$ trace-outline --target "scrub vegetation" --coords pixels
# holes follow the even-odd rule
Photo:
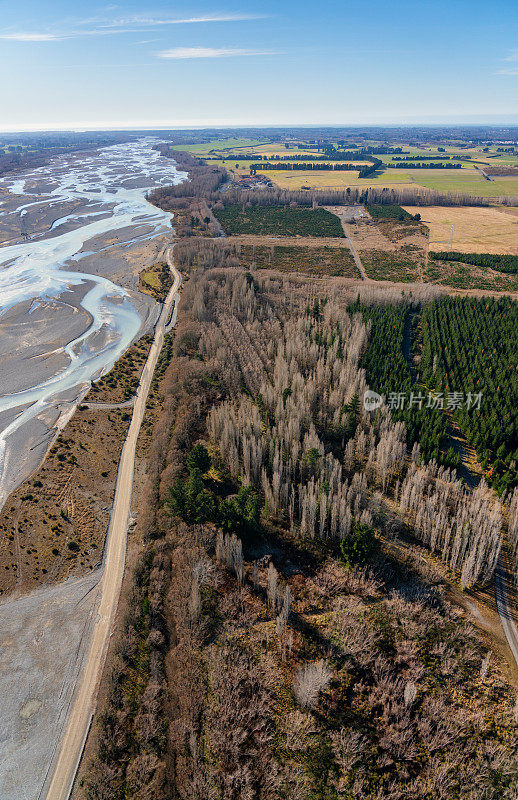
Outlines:
[[[141,522],[146,542],[145,568],[137,571],[135,597],[117,653],[108,704],[96,727],[99,746],[81,791],[90,800],[106,797],[203,798],[409,798],[443,797],[512,798],[516,779],[514,696],[498,661],[448,600],[448,574],[472,589],[490,582],[500,547],[498,503],[483,483],[475,493],[465,489],[448,468],[421,459],[415,446],[409,459],[404,422],[383,409],[373,415],[363,410],[359,397],[385,364],[411,382],[402,349],[409,306],[347,307],[341,294],[308,296],[303,283],[207,264],[190,270],[170,364],[163,377],[164,407],[155,429],[147,499]],[[393,355],[382,360],[381,344],[389,338]]]
[[[445,262],[453,262],[467,264],[485,268],[485,267],[505,273],[514,275],[518,273],[518,256],[508,255],[501,255],[485,253],[462,253],[454,251],[444,251],[440,252],[430,252],[429,255],[433,260]]]
[[[348,249],[329,246],[309,247],[278,245],[249,245],[241,244],[239,251],[240,264],[244,267],[263,269],[271,269],[282,272],[299,272],[311,275],[324,275],[358,278],[359,273],[351,253]]]
[[[264,206],[248,207],[235,204],[225,204],[224,208],[217,210],[217,217],[227,235],[246,234],[300,236],[333,237],[342,238],[344,234],[339,221],[333,214],[321,208],[313,210],[286,208],[275,208]]]

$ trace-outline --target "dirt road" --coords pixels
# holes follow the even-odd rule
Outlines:
[[[342,209],[338,207],[324,207],[329,211],[339,217],[347,244],[348,245],[354,260],[361,277],[362,281],[370,283],[373,280],[368,277],[358,252],[346,228],[346,221],[350,218],[347,216],[350,212],[346,209]]]
[[[355,247],[354,243],[347,233],[343,222],[342,220],[342,225],[353,257],[356,265],[361,277],[364,282],[372,282],[368,276],[366,272],[358,252]]]
[[[71,792],[95,708],[97,692],[115,616],[125,567],[126,541],[131,502],[136,445],[156,364],[163,344],[166,327],[177,304],[177,293],[182,279],[172,262],[172,247],[167,250],[167,259],[175,280],[164,303],[161,314],[156,326],[155,335],[137,390],[132,418],[120,459],[111,520],[107,535],[100,591],[101,597],[97,618],[94,625],[84,670],[79,679],[71,711],[48,784],[41,796],[49,800],[68,800]]]

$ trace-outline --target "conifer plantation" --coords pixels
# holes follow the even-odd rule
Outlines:
[[[480,410],[462,405],[454,410],[454,416],[467,440],[475,449],[482,467],[488,470],[492,484],[500,495],[518,484],[518,408],[516,402],[518,395],[518,304],[506,297],[499,299],[443,299],[424,307],[422,316],[423,334],[423,356],[421,368],[425,382],[429,387],[441,392],[455,391],[482,395]]]
[[[350,306],[350,312],[358,311],[369,324],[369,343],[361,363],[366,372],[366,378],[370,388],[385,396],[390,403],[390,395],[404,395],[399,408],[394,398],[393,418],[405,422],[407,443],[411,446],[418,442],[423,458],[427,461],[432,459],[448,467],[458,467],[459,459],[449,445],[447,417],[440,409],[427,407],[427,401],[418,399],[425,389],[418,381],[412,365],[412,359],[416,336],[416,325],[420,319],[409,303],[374,305],[364,305],[357,302]]]

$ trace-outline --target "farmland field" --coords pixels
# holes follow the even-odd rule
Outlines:
[[[280,188],[296,190],[301,188],[324,189],[367,188],[417,186],[446,193],[463,193],[477,197],[494,197],[518,195],[518,176],[505,176],[489,181],[475,168],[475,161],[482,169],[486,164],[497,166],[502,163],[512,163],[517,157],[505,154],[492,158],[496,153],[484,153],[474,148],[466,150],[453,146],[445,148],[445,152],[440,152],[434,147],[421,148],[408,146],[403,148],[404,152],[396,156],[403,158],[407,155],[423,159],[449,156],[449,160],[462,165],[461,169],[412,169],[412,162],[402,162],[393,168],[381,170],[365,179],[359,179],[357,171],[320,171],[264,170],[264,174]],[[252,162],[238,158],[243,152],[272,157],[299,157],[302,162],[305,156],[322,154],[310,146],[304,149],[289,147],[282,143],[271,143],[255,141],[250,139],[221,139],[202,144],[177,147],[201,155],[213,150],[235,157],[235,161],[222,161],[210,158],[214,164],[233,170],[238,178],[248,174]],[[378,157],[386,164],[394,162],[395,154],[382,154]]]
[[[281,156],[308,155],[313,155],[317,154],[316,148],[309,147],[305,148],[286,147],[283,143],[263,143],[253,148],[253,152],[259,153],[262,155],[272,156],[277,155]]]
[[[475,196],[488,197],[511,196],[518,195],[518,177],[502,178],[492,181],[485,180],[482,175],[475,171],[467,170],[413,170],[409,169],[407,173],[415,183],[427,188],[442,192],[463,193]]]
[[[343,238],[344,234],[339,220],[336,216],[321,208],[313,210],[267,207],[259,206],[248,208],[235,204],[229,204],[215,214],[227,234],[249,234],[300,236],[334,237]]]
[[[280,187],[288,189],[299,189],[303,186],[308,186],[315,189],[357,187],[364,188],[390,186],[405,184],[410,185],[407,173],[399,170],[390,170],[380,175],[372,175],[365,179],[358,179],[356,171],[305,171],[265,170],[264,174]]]
[[[430,243],[439,242],[447,242],[447,244],[431,245],[432,250],[448,250],[452,224],[453,232],[452,250],[463,252],[509,254],[518,256],[518,217],[495,208],[467,207],[408,207],[404,209],[411,213],[421,213],[422,221],[430,228]]]
[[[255,146],[263,143],[259,140],[231,138],[226,139],[217,139],[204,143],[181,145],[174,145],[173,149],[185,151],[197,154],[207,153],[211,150],[225,150],[235,148],[255,147]]]

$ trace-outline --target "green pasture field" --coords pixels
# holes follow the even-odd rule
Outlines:
[[[505,178],[499,177],[491,181],[485,180],[483,176],[475,172],[456,170],[449,171],[437,170],[408,170],[408,175],[414,179],[415,184],[441,192],[462,193],[484,197],[498,197],[503,195],[518,196],[518,178]]]
[[[437,148],[419,147],[414,147],[402,145],[403,153],[383,154],[373,156],[386,163],[392,162],[395,157],[400,158],[404,158],[405,156],[420,157],[418,156],[425,157],[434,156],[439,158],[440,156],[451,155],[448,153],[441,153],[437,152]]]
[[[262,155],[269,155],[290,156],[300,155],[302,159],[304,155],[320,155],[323,153],[318,153],[315,148],[310,147],[303,149],[292,147],[287,148],[283,143],[263,143],[253,148],[253,152],[259,153]]]
[[[487,154],[483,154],[486,156],[486,161],[488,165],[502,166],[503,165],[518,165],[518,156],[510,154],[501,154],[497,157],[493,158],[487,158]]]
[[[237,164],[238,169],[244,169],[248,171],[252,164],[258,165],[257,172],[262,163],[263,153],[258,154],[257,161],[240,158],[238,154],[229,153],[227,157],[223,158],[211,155],[205,158],[211,164],[224,167],[228,169],[235,169]],[[365,166],[371,163],[367,161],[341,162],[335,162],[330,158],[328,164],[342,163],[349,164],[354,167],[353,172],[358,171],[361,166]],[[266,162],[263,158],[264,163],[279,164],[279,170],[264,169],[265,173],[281,171],[290,172],[295,170],[283,169],[283,162],[278,162],[272,157]],[[302,155],[299,160],[290,160],[289,164],[310,163]],[[320,171],[325,172],[346,172],[349,170],[320,170],[306,170],[316,172]],[[317,165],[321,162],[311,162]]]
[[[228,154],[232,156],[231,160],[213,157],[214,156],[208,156],[206,160],[209,164],[221,167],[230,170],[235,170],[237,164],[239,171],[244,170],[248,172],[251,164],[255,162],[248,160],[241,160],[237,155],[233,158],[233,154]]]

